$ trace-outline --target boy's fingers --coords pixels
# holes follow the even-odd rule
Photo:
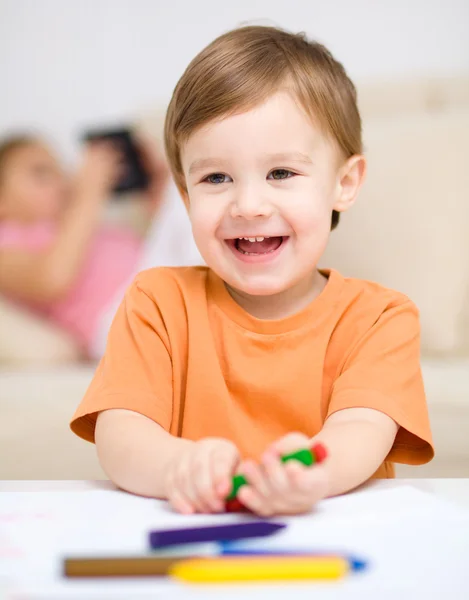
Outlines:
[[[270,502],[255,489],[249,485],[241,488],[238,493],[238,497],[243,505],[254,513],[261,516],[267,517],[273,515],[275,511]]]
[[[328,480],[327,475],[323,468],[319,465],[312,468],[308,468],[292,462],[287,464],[285,469],[289,478],[291,487],[297,497],[305,499],[313,505],[321,499],[327,496],[328,484]]]
[[[195,512],[194,508],[191,504],[179,491],[175,490],[169,498],[169,502],[173,509],[182,514],[188,514],[186,515],[192,514]]]
[[[286,484],[283,488],[283,479],[279,489],[271,488],[268,494],[261,493],[262,479],[258,479],[255,468],[251,472],[250,463],[243,469],[243,473],[250,474],[249,485],[242,487],[238,493],[238,498],[246,508],[261,516],[302,514],[310,511],[316,501],[324,497],[322,486],[316,487],[317,479],[322,480],[322,476],[311,477],[312,469],[308,469],[302,465],[293,463],[281,464],[276,465],[282,472],[286,479]],[[274,471],[273,479],[277,477],[278,472]]]
[[[186,499],[178,488],[178,484],[176,476],[176,472],[171,472],[168,477],[166,483],[165,489],[165,493],[169,503],[175,511],[185,514],[190,514],[194,512],[194,509],[190,502]]]
[[[226,479],[222,479],[216,484],[215,489],[216,493],[219,498],[224,499],[231,493],[232,487],[232,478],[228,477],[224,478]]]
[[[299,483],[303,488],[314,494],[315,501],[326,497],[329,495],[330,483],[330,477],[328,467],[325,465],[318,465],[309,469],[305,469],[306,472],[304,481]]]
[[[269,497],[272,493],[272,489],[268,477],[264,474],[262,469],[252,460],[246,460],[242,465],[240,471],[246,478],[250,487],[251,487],[261,496],[265,498]]]
[[[177,472],[175,478],[176,489],[183,495],[184,495],[197,512],[207,512],[207,507],[201,499],[194,484],[194,469],[189,461],[185,461],[184,463],[180,464]]]
[[[285,467],[277,457],[268,454],[264,457],[263,464],[266,477],[269,483],[269,487],[277,494],[282,494],[289,491],[290,483]]]
[[[281,455],[290,453],[310,446],[310,439],[305,435],[296,431],[295,433],[291,433],[276,441],[269,449],[276,453]]]
[[[310,489],[311,485],[311,473],[312,469],[308,469],[308,468],[300,464],[296,461],[290,461],[284,465],[284,473],[288,481],[288,485],[293,489],[302,491]]]
[[[214,493],[221,511],[223,507],[225,498],[230,494],[232,487],[232,478],[234,470],[231,466],[222,464],[218,461],[214,460],[212,463],[212,477]]]
[[[209,512],[221,512],[224,505],[222,499],[217,491],[217,481],[215,467],[218,462],[213,452],[210,452],[204,459],[200,471],[195,480],[195,485],[198,492],[204,503],[208,506],[210,510]]]
[[[230,492],[231,486],[231,479],[234,473],[239,460],[237,452],[226,451],[221,454],[212,451],[212,459],[211,463],[214,486],[218,494],[226,495]]]
[[[221,510],[220,502],[215,493],[214,484],[212,478],[210,454],[203,453],[196,456],[191,464],[190,471],[190,481],[193,492],[195,496],[199,512],[212,512]]]

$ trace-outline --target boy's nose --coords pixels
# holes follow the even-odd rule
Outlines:
[[[231,205],[231,217],[236,218],[253,219],[261,217],[267,217],[272,216],[273,208],[270,202],[256,190],[252,189],[238,192]]]

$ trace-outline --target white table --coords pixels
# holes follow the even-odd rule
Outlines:
[[[315,598],[354,599],[364,600],[378,597],[382,600],[398,597],[402,600],[408,598],[423,597],[427,600],[440,598],[444,592],[453,600],[469,598],[469,575],[460,572],[460,577],[456,579],[449,577],[444,591],[438,586],[427,589],[419,596],[419,590],[424,582],[416,581],[415,586],[400,588],[397,583],[396,573],[390,573],[380,580],[365,579],[326,585],[296,585],[292,588],[283,586],[262,586],[242,588],[223,587],[223,595],[228,599],[239,598],[239,594],[243,594],[243,600],[259,599],[284,600],[294,588],[294,600]],[[179,600],[220,598],[221,589],[204,587],[196,589],[165,587],[162,583],[140,580],[126,581],[104,583],[90,582],[68,582],[62,587],[52,587],[40,592],[36,586],[26,587],[20,592],[4,591],[6,600],[40,600],[62,598],[86,599],[113,598],[117,600],[124,598],[135,600],[150,598],[158,600],[164,598]],[[469,479],[398,479],[375,481],[361,489],[376,491],[404,487],[408,490],[410,485],[437,498],[447,500],[464,509],[435,532],[435,542],[440,549],[442,539],[449,553],[454,552],[453,542],[467,554],[467,564],[469,568],[469,510]],[[39,492],[50,493],[59,492],[61,497],[64,492],[74,493],[95,490],[115,490],[114,486],[108,481],[0,481],[0,506],[3,493],[12,492]],[[399,548],[399,539],[408,539],[411,543],[413,537],[428,536],[429,541],[425,547],[427,551],[433,540],[430,529],[435,525],[430,521],[417,524],[408,519],[405,526],[397,520],[395,528],[386,528],[382,542]],[[321,526],[315,527],[314,516],[304,517],[304,527],[314,535],[316,530],[321,540]],[[372,536],[374,527],[369,524],[363,529],[363,536]],[[297,526],[303,526],[303,521],[296,520]],[[362,535],[356,532],[354,540]],[[467,533],[467,546],[464,542]],[[442,513],[446,511],[443,503]],[[379,530],[379,521],[375,524]],[[83,518],[87,515],[76,515]],[[324,526],[322,534],[324,540]]]
[[[411,485],[423,491],[432,493],[438,496],[452,501],[462,506],[469,508],[469,479],[458,478],[446,479],[404,479],[376,480],[365,486],[369,489],[373,488],[377,489],[394,488],[401,486]],[[17,480],[5,481],[0,480],[0,493],[8,491],[26,492],[75,491],[95,489],[111,490],[116,488],[111,482],[106,480],[90,481],[68,481],[64,480],[50,481]]]

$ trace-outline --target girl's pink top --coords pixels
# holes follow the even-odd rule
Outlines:
[[[90,345],[97,327],[99,317],[114,297],[132,277],[136,269],[142,241],[130,232],[121,229],[101,228],[94,236],[90,243],[80,271],[70,292],[63,298],[48,305],[41,303],[28,302],[27,306],[35,312],[45,316],[55,323],[69,332],[87,349]],[[34,252],[45,250],[54,241],[56,229],[53,223],[23,224],[3,221],[0,225],[0,248],[28,250]]]

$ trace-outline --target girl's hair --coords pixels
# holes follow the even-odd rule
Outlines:
[[[22,148],[34,144],[37,140],[33,136],[27,135],[20,134],[16,135],[11,135],[0,142],[0,183],[6,165],[9,158],[13,153]]]
[[[181,146],[197,129],[211,121],[251,109],[282,88],[292,91],[308,115],[335,141],[346,158],[362,152],[361,124],[355,88],[342,66],[323,45],[307,39],[304,34],[293,34],[277,28],[260,26],[247,26],[229,32],[219,37],[198,54],[189,65],[176,86],[168,110],[165,123],[165,147],[171,170],[181,192],[187,191],[181,163]],[[339,213],[333,210],[331,229],[335,228],[339,221]]]

